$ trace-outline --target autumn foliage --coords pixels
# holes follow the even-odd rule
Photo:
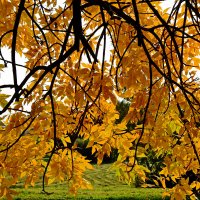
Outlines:
[[[144,183],[148,181],[148,168],[140,164],[139,159],[146,157],[149,150],[153,151],[157,157],[163,156],[163,168],[155,178],[155,185],[161,185],[166,189],[166,181],[172,180],[175,186],[163,193],[174,199],[183,199],[187,196],[194,200],[200,188],[198,175],[200,168],[200,96],[198,75],[200,64],[199,54],[200,42],[200,6],[198,0],[176,0],[170,9],[163,9],[160,1],[151,0],[68,0],[64,1],[48,0],[0,0],[0,70],[10,68],[10,82],[0,85],[1,124],[0,129],[0,196],[5,196],[10,200],[15,193],[12,186],[23,180],[25,188],[33,185],[42,178],[42,190],[47,193],[45,186],[54,182],[65,181],[70,192],[76,193],[79,188],[92,188],[91,184],[83,176],[85,170],[92,169],[92,165],[78,150],[77,139],[88,140],[88,145],[97,158],[97,163],[101,164],[104,156],[111,154],[112,149],[117,149],[119,154],[117,160],[113,165],[119,171],[122,178],[129,182],[133,181],[136,174]],[[123,99],[129,103],[128,113],[119,121],[119,113],[116,109],[117,102]],[[17,73],[20,68],[26,69],[26,75],[20,83]],[[16,52],[26,58],[26,64],[19,63],[16,59]],[[192,181],[184,175],[189,171],[197,175],[197,179]],[[4,47],[9,48],[11,60],[4,59]],[[9,96],[6,92],[9,87],[12,92]],[[5,76],[3,71],[0,76]],[[132,124],[131,128],[126,124]]]

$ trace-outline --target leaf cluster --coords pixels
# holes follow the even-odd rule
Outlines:
[[[101,165],[104,155],[110,156],[112,149],[118,149],[119,156],[114,166],[118,168],[123,179],[130,183],[134,178],[136,173],[145,182],[147,178],[148,169],[139,163],[140,158],[144,157],[151,147],[158,157],[164,156],[164,166],[159,176],[162,186],[166,188],[165,180],[172,179],[176,184],[167,194],[173,199],[184,199],[186,195],[193,199],[198,195],[199,187],[199,179],[190,183],[185,175],[189,170],[198,175],[200,167],[199,116],[200,104],[199,81],[197,77],[199,66],[199,45],[200,41],[199,22],[199,1],[179,0],[174,2],[171,9],[163,10],[159,1],[127,0],[116,1],[90,0],[68,0],[61,3],[55,0],[22,0],[8,1],[0,0],[0,71],[9,68],[12,81],[0,85],[0,104],[1,108],[0,113],[3,118],[0,130],[0,195],[11,199],[15,192],[10,188],[23,178],[25,187],[35,184],[42,174],[42,190],[47,193],[45,185],[58,181],[66,181],[70,192],[76,193],[79,188],[91,188],[91,184],[83,178],[84,171],[92,168],[91,164],[78,150],[77,141],[79,137],[89,141],[87,147],[92,147],[92,152],[97,158],[97,163]],[[130,104],[128,110],[124,109],[124,115],[120,115],[116,107],[119,98],[128,99]],[[27,72],[20,83],[18,79],[19,68],[24,68]],[[25,56],[27,60],[25,64],[19,63],[16,58],[16,53]],[[6,59],[3,52],[5,47],[9,47],[11,59]],[[12,91],[8,97],[6,91],[9,87]]]

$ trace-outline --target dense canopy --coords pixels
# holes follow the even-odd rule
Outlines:
[[[78,151],[78,139],[86,140],[93,153],[97,158],[97,163],[101,165],[104,155],[109,156],[114,148],[119,154],[114,166],[119,172],[122,178],[128,182],[132,182],[136,174],[147,184],[149,170],[147,166],[142,165],[140,161],[147,156],[149,151],[153,151],[157,158],[163,157],[162,168],[157,176],[153,177],[155,185],[161,184],[166,189],[166,181],[171,180],[174,184],[172,188],[164,193],[174,199],[184,199],[186,195],[193,199],[197,196],[200,185],[198,174],[200,169],[200,94],[199,89],[200,83],[198,76],[200,65],[199,53],[200,43],[200,2],[196,0],[175,0],[169,9],[163,8],[162,1],[152,0],[67,0],[63,1],[49,0],[0,0],[0,64],[1,76],[9,76],[8,82],[0,85],[0,113],[1,117],[0,132],[0,195],[11,199],[15,192],[11,187],[23,179],[25,188],[42,179],[43,186],[42,190],[46,193],[45,186],[55,181],[65,181],[70,192],[76,193],[79,188],[92,188],[91,184],[83,176],[85,170],[93,168],[89,160]],[[129,108],[122,118],[116,106],[122,100]],[[26,59],[25,64],[19,63],[16,57],[17,53]],[[27,74],[19,81],[19,71],[23,67]],[[192,181],[185,175],[189,171],[198,177]],[[9,49],[10,59],[5,58],[5,48]],[[5,69],[10,69],[10,74],[3,73]]]

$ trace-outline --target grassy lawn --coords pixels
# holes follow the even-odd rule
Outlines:
[[[52,195],[48,195],[41,193],[41,184],[34,187],[30,187],[27,189],[23,189],[25,188],[19,186],[15,188],[20,194],[14,198],[16,199],[20,199],[41,200],[46,199],[50,200],[73,199],[112,199],[138,199],[142,200],[142,199],[146,200],[148,199],[153,200],[157,200],[162,199],[162,189],[156,188],[134,188],[133,186],[129,186],[122,182],[118,180],[116,176],[114,171],[109,170],[110,164],[105,164],[100,166],[95,166],[95,170],[87,172],[86,178],[92,182],[94,186],[94,190],[83,190],[79,191],[78,195],[75,197],[71,195],[67,194],[67,185],[62,183],[63,184],[53,184],[47,187],[46,188],[48,192],[54,192]]]

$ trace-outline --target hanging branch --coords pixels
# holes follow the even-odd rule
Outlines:
[[[11,56],[12,64],[13,78],[15,89],[16,98],[15,96],[16,101],[19,101],[19,97],[18,94],[19,90],[17,81],[17,77],[16,62],[15,53],[16,55],[16,45],[18,33],[18,28],[20,21],[21,16],[24,9],[25,0],[21,0],[19,6],[18,12],[17,12],[15,21],[13,29],[12,47]]]

